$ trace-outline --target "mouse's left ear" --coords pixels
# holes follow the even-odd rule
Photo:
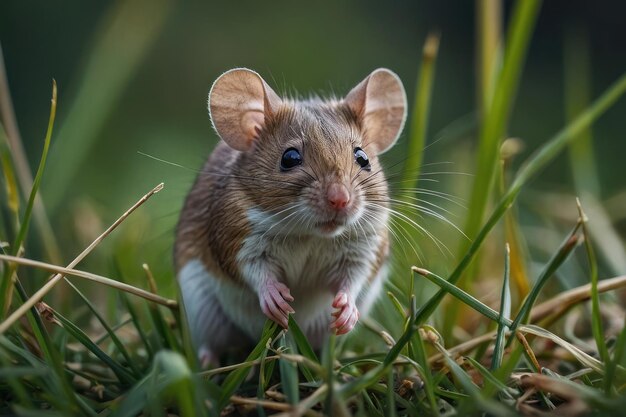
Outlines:
[[[400,135],[406,119],[407,109],[406,93],[401,81],[397,75],[388,69],[380,68],[374,71],[360,83],[345,97],[344,101],[360,119],[363,127],[366,140],[375,146],[378,154],[385,152],[393,145]]]
[[[214,127],[221,139],[234,149],[245,152],[249,150],[260,133],[265,127],[268,119],[274,115],[282,103],[281,99],[257,73],[251,70],[243,68],[236,68],[221,75],[214,83],[209,93],[208,105],[210,117]]]

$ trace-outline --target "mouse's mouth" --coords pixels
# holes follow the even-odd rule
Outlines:
[[[314,228],[320,233],[325,236],[335,237],[339,235],[344,232],[351,222],[349,216],[337,215],[332,218],[328,220],[319,221],[314,224]]]
[[[331,233],[344,226],[345,226],[345,222],[335,219],[329,221],[321,222],[316,223],[316,228],[325,233]]]

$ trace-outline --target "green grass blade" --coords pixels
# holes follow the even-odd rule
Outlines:
[[[319,363],[319,360],[317,356],[308,341],[306,337],[303,333],[295,320],[291,314],[288,320],[288,324],[289,332],[292,336],[297,345],[298,349],[301,354],[309,359],[314,362]]]
[[[182,348],[179,343],[178,340],[165,317],[163,311],[160,306],[153,303],[147,302],[147,304],[151,319],[156,333],[161,341],[162,345],[169,349],[180,352]]]
[[[126,308],[130,315],[132,323],[144,345],[151,361],[153,361],[154,357],[159,346],[153,346],[154,341],[149,338],[145,330],[145,326],[141,323],[141,317],[136,307],[125,293],[120,292],[119,296],[122,303]],[[120,281],[125,283],[126,281],[118,260],[111,265],[118,276]],[[160,342],[157,338],[156,343]]]
[[[161,340],[163,345],[170,349],[178,352],[182,352],[182,347],[170,326],[166,318],[165,318],[163,310],[155,303],[147,303],[148,307],[155,331]],[[156,295],[158,293],[155,279],[147,263],[142,265],[148,279],[150,292]]]
[[[407,157],[404,165],[402,182],[404,187],[411,189],[415,188],[417,184],[421,168],[427,133],[431,100],[432,90],[434,82],[435,68],[440,39],[438,34],[429,34],[425,41],[422,53],[422,58],[417,87],[411,120],[407,153]]]
[[[405,320],[406,318],[405,310],[398,298],[397,298],[393,292],[389,291],[388,290],[387,294],[392,303],[399,315],[402,320]]]
[[[388,371],[386,381],[386,389],[385,389],[387,404],[386,402],[385,415],[387,417],[397,417],[397,413],[395,401],[394,381],[394,377],[393,366]]]
[[[531,285],[527,268],[526,263],[530,258],[526,241],[522,232],[517,211],[515,205],[504,214],[504,237],[509,249],[509,260],[510,264],[509,268],[510,280],[517,296],[517,304],[521,303],[521,300],[527,296]],[[497,198],[500,199],[505,192],[507,175],[514,156],[516,152],[515,150],[507,151],[501,150],[502,161],[501,168],[499,172],[499,193]],[[513,139],[510,143],[514,143],[517,141]],[[519,309],[519,304],[515,307]]]
[[[501,0],[480,0],[475,2],[476,8],[476,29],[478,32],[476,54],[476,61],[478,62],[477,87],[477,93],[479,97],[478,103],[481,114],[486,114],[488,110],[493,94],[494,74],[498,68],[498,64],[501,59],[502,25],[503,6]]]
[[[21,404],[29,408],[33,408],[33,405],[23,384],[21,383],[20,378],[36,376],[43,376],[47,374],[47,370],[44,368],[39,368],[16,365],[11,359],[3,350],[0,350],[0,380],[5,381],[11,389],[13,394]]]
[[[54,311],[54,317],[58,319],[64,329],[78,341],[88,350],[105,363],[115,374],[119,378],[120,382],[126,385],[132,385],[136,380],[134,376],[125,368],[109,356],[88,337],[79,327],[59,313]]]
[[[150,339],[153,345],[153,349],[157,352],[166,349],[168,349],[167,342],[162,336],[161,332],[157,329],[157,325],[154,319],[154,317],[150,312],[150,307],[145,303],[141,302],[138,306],[141,310],[142,317],[147,317],[145,320],[149,323],[149,327],[151,330],[147,335]]]
[[[623,379],[619,381],[615,381],[616,370],[618,366],[626,368],[626,321],[619,335],[613,352],[613,356],[606,364],[605,386],[605,390],[609,395],[613,395],[612,386],[618,383],[624,383]]]
[[[281,379],[281,386],[283,391],[286,396],[288,402],[293,405],[297,404],[299,401],[299,383],[298,372],[296,364],[281,357],[279,360],[279,367]],[[288,342],[287,338],[283,336],[280,343],[285,348],[292,350]]]
[[[501,416],[516,416],[517,414],[503,405],[493,400],[483,398],[479,388],[472,380],[470,376],[456,362],[443,347],[437,343],[437,348],[443,355],[444,360],[449,369],[465,392],[472,400],[471,405],[466,399],[461,406],[461,410],[468,405],[470,409],[477,410],[482,410],[494,415]],[[472,413],[464,414],[461,411],[460,415],[468,415]]]
[[[598,270],[596,256],[591,241],[590,235],[587,227],[588,219],[582,208],[580,201],[577,201],[580,219],[582,226],[582,230],[587,258],[590,270],[591,282],[591,294],[592,314],[591,319],[592,331],[600,357],[604,363],[608,363],[610,359],[604,338],[604,334],[602,322],[602,315],[600,309],[600,304],[598,288]],[[604,386],[609,389],[608,383]]]
[[[564,101],[567,120],[571,121],[587,107],[590,101],[591,81],[591,62],[588,37],[582,27],[574,27],[571,23],[566,29],[564,40],[563,74],[564,84]],[[588,128],[582,130],[568,148],[568,155],[575,186],[578,193],[588,193],[594,196],[599,196],[601,189],[594,156],[592,130]]]
[[[203,417],[208,414],[206,404],[201,400],[206,393],[202,392],[202,385],[195,377],[187,365],[185,358],[180,354],[169,351],[160,351],[155,355],[151,371],[128,392],[123,401],[115,411],[111,413],[111,417],[133,417],[139,415],[143,411],[149,411],[150,416],[165,415],[165,407],[175,404],[179,411],[178,415],[185,417]]]
[[[265,363],[264,379],[266,386],[270,382],[275,369],[276,363],[275,359],[271,361]],[[264,356],[267,356],[267,348],[264,352]]]
[[[139,336],[143,343],[148,355],[152,359],[155,354],[155,349],[152,345],[152,343],[144,330],[144,326],[142,325],[140,317],[135,307],[132,303],[127,295],[122,293],[118,293],[121,300],[124,305],[129,313],[134,326],[137,331]]]
[[[469,196],[468,211],[463,231],[469,239],[461,242],[459,254],[465,253],[472,239],[476,238],[482,226],[486,208],[492,196],[492,190],[498,168],[501,144],[506,136],[506,130],[519,84],[526,54],[540,6],[542,0],[517,0],[513,10],[504,48],[503,64],[499,72],[494,72],[494,80],[490,83],[492,95],[488,95],[484,101],[488,106],[483,109],[482,121],[478,141],[477,157],[474,180]],[[444,319],[444,331],[447,338],[457,318],[460,306],[453,300]],[[466,290],[477,274],[476,267],[468,273],[461,276],[461,287]]]
[[[45,168],[56,116],[57,98],[57,92],[56,81],[53,80],[52,94],[49,120],[42,153],[37,171],[25,210],[20,228],[11,248],[13,256],[17,256],[26,237],[29,227],[35,201],[43,175]],[[16,265],[11,264],[5,269],[3,278],[0,284],[0,317],[5,317],[10,307],[13,293],[13,274],[16,269]]]
[[[509,326],[512,322],[507,317],[502,317],[499,313],[477,299],[458,287],[452,284],[436,274],[422,268],[412,267],[412,270],[416,273],[426,278],[440,287],[444,291],[448,293],[484,316],[497,323],[502,322],[505,326]]]
[[[430,364],[427,357],[423,341],[420,334],[418,333],[413,336],[413,340],[409,341],[408,346],[408,353],[410,358],[417,363],[416,370],[421,377],[424,383],[424,389],[427,401],[430,408],[430,413],[435,416],[439,416],[439,409],[437,405],[437,400],[435,396],[435,385],[431,372]],[[413,318],[417,310],[415,292],[414,293],[415,281],[411,273],[410,286],[409,315],[405,325],[405,333],[412,324]]]
[[[119,323],[116,324],[110,329],[114,332],[116,332],[125,326],[131,323],[132,322],[132,318],[128,317]],[[94,343],[98,344],[102,343],[110,337],[110,333],[106,332],[103,334],[95,340],[94,339]]]
[[[333,410],[333,401],[336,394],[334,366],[335,354],[335,344],[336,334],[331,333],[323,350],[322,355],[322,361],[326,371],[326,381],[328,385],[328,392],[325,401],[324,408],[327,414],[331,414]]]
[[[541,2],[540,0],[518,0],[515,4],[507,36],[502,68],[497,76],[493,96],[484,119],[480,133],[476,173],[472,189],[465,232],[470,238],[474,238],[480,229],[492,186],[497,167],[500,144],[506,133],[506,128],[519,84],[526,54]]]
[[[319,359],[310,345],[306,337],[301,330],[291,314],[288,319],[289,337],[294,342],[297,349],[304,357],[315,363],[319,363]],[[316,379],[310,369],[303,364],[299,364],[299,368],[308,382],[314,382]]]
[[[47,364],[49,364],[54,371],[55,375],[54,384],[49,388],[54,388],[56,392],[54,395],[62,396],[71,406],[72,411],[80,410],[85,415],[91,417],[95,417],[95,413],[74,391],[68,380],[63,360],[53,343],[40,316],[34,306],[29,311],[26,316]],[[29,298],[16,275],[16,286],[17,292],[22,302]]]
[[[382,384],[374,384],[367,389],[370,391],[381,394],[386,394],[387,404],[386,402],[384,407],[385,414],[380,414],[386,417],[391,416],[397,416],[398,412],[395,406],[396,403],[402,407],[402,413],[412,417],[416,417],[420,415],[418,410],[412,402],[406,400],[400,396],[392,389],[391,390],[389,384],[384,385]],[[394,403],[394,407],[389,407],[390,401]]]
[[[110,338],[118,350],[122,355],[136,378],[142,373],[124,345],[118,337],[115,332],[85,295],[75,286],[68,280],[65,282],[76,292],[103,327]]]
[[[507,243],[505,252],[504,275],[501,296],[501,305],[494,349],[491,366],[491,371],[498,369],[501,365],[504,352],[505,336],[507,327],[504,323],[504,319],[508,319],[510,315],[511,303],[511,294],[509,285],[510,263],[510,249]]]
[[[257,389],[257,399],[265,399],[265,391],[271,377],[271,374],[266,376],[266,365],[267,367],[266,359],[268,351],[269,350],[265,349],[259,358],[259,377]],[[256,409],[257,413],[260,417],[265,417],[266,415],[264,408],[262,406],[258,405]]]
[[[509,387],[502,382],[491,372],[475,359],[469,356],[464,358],[467,361],[481,374],[484,380],[496,387],[508,400],[514,400],[513,395],[515,392],[515,390]],[[482,392],[483,396],[485,392],[484,389]]]
[[[153,376],[153,383],[161,388],[154,391],[158,394],[165,396],[165,402],[174,402],[178,407],[180,417],[199,417],[207,415],[205,405],[200,401],[195,400],[198,392],[196,381],[183,356],[175,352],[169,351],[159,351],[155,357],[154,364],[155,372]]]
[[[580,224],[579,222],[574,228],[568,237],[562,243],[559,248],[542,271],[525,300],[510,327],[511,331],[515,332],[520,324],[527,322],[531,310],[543,287],[561,265],[569,256],[577,245],[579,241],[577,234]]]
[[[427,358],[423,341],[418,332],[409,345],[409,350],[413,359],[419,364],[422,370],[420,377],[421,376],[424,382],[424,388],[426,396],[432,415],[437,416],[440,414],[437,405],[437,401],[435,397],[435,385],[431,372],[430,365]]]
[[[238,388],[247,376],[250,367],[246,366],[231,372],[226,378],[221,387],[223,392],[217,402],[217,408],[218,414],[227,405],[232,395]],[[265,349],[267,344],[270,339],[274,340],[281,330],[278,325],[272,321],[267,320],[260,339],[258,343],[251,353],[247,357],[246,362],[253,361],[261,357]]]

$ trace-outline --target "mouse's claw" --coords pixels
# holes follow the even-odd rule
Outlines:
[[[275,280],[267,280],[262,287],[259,295],[261,308],[264,314],[271,319],[285,328],[288,328],[288,315],[295,312],[288,302],[294,301],[289,289],[286,285]]]
[[[341,335],[347,333],[353,329],[359,318],[359,313],[355,303],[350,295],[342,291],[337,294],[333,302],[332,306],[338,309],[331,314],[334,318],[331,323],[331,329],[334,329],[337,335]]]

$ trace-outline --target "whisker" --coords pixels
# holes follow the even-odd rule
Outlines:
[[[422,263],[422,259],[419,252],[412,243],[417,243],[411,238],[411,234],[401,224],[391,217],[390,216],[389,220],[391,224],[400,229],[396,232],[392,227],[385,223],[382,223],[392,235],[396,240],[403,252],[404,256],[406,260],[410,260],[406,249],[402,243],[406,241],[413,251],[418,261]],[[375,222],[380,223],[372,214],[367,213],[368,218],[372,219]]]
[[[137,151],[137,153],[143,156],[154,160],[168,165],[183,169],[189,171],[197,173],[199,172],[199,170],[193,169],[177,163],[165,160],[149,154],[145,153],[141,151]]]
[[[296,211],[284,217],[277,222],[272,225],[261,235],[260,240],[262,240],[274,227],[279,225],[294,215],[298,213],[298,211]],[[282,210],[278,213],[270,217],[273,217],[281,213],[300,207],[303,203],[300,203],[293,206],[291,206],[286,209]],[[263,219],[264,222],[267,219]]]
[[[281,244],[284,246],[285,244],[286,238],[291,235],[293,230],[298,223],[297,220],[291,227],[287,233],[284,233],[283,239]],[[303,213],[302,211],[297,211],[293,213],[296,214],[296,216],[291,218],[285,227],[288,227],[294,219],[302,218],[303,217],[301,216],[306,214],[306,212]],[[299,214],[301,215],[297,216]]]
[[[421,188],[415,188],[413,189],[397,189],[393,190],[395,194],[399,194],[403,197],[412,199],[416,199],[420,200],[419,198],[412,195],[413,194],[420,194],[427,195],[443,199],[452,203],[466,210],[468,209],[463,203],[467,202],[463,198],[439,191]]]
[[[413,197],[412,199],[409,195],[404,198],[408,198],[414,201],[428,205],[444,212],[445,213],[455,217],[459,217],[456,214],[444,208],[426,200]],[[419,204],[414,203],[404,200],[389,198],[388,202],[392,202],[396,204],[401,204],[419,210],[424,209],[429,210],[433,210],[426,207],[424,207]]]
[[[403,219],[411,224],[419,231],[423,232],[424,235],[430,238],[445,257],[444,248],[447,253],[448,252],[450,256],[453,256],[452,252],[449,249],[442,241],[435,236],[422,226],[417,223],[409,217],[398,211],[373,202],[373,205],[378,206],[383,209],[389,211],[391,214]]]
[[[434,171],[432,172],[421,172],[419,177],[423,176],[438,175],[456,175],[474,177],[475,175],[470,173],[455,171]]]
[[[373,200],[379,202],[392,202],[396,204],[401,205],[415,209],[430,216],[442,221],[453,227],[457,231],[466,239],[471,242],[471,240],[458,226],[444,216],[429,208],[415,204],[406,202],[401,200],[391,199],[387,200]]]

